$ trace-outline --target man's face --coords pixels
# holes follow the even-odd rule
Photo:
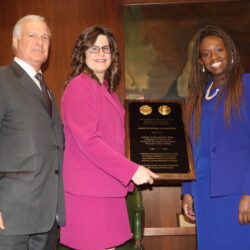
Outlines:
[[[36,71],[40,70],[42,64],[47,60],[49,47],[50,43],[50,33],[48,27],[45,22],[37,20],[29,20],[21,25],[21,32],[20,36],[13,36],[13,44],[15,55],[16,56],[24,61],[33,67]]]

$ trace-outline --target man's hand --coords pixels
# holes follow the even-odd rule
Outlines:
[[[239,202],[239,208],[238,219],[240,224],[249,224],[250,222],[250,195],[242,195],[242,196]]]
[[[2,212],[0,210],[0,230],[4,230],[5,229],[2,216]]]
[[[145,183],[153,184],[155,178],[159,178],[159,176],[148,169],[142,166],[139,166],[137,170],[132,178],[132,180],[136,185],[147,184]]]

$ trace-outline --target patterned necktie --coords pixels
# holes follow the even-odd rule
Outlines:
[[[36,78],[39,82],[41,87],[42,93],[47,104],[48,111],[51,117],[52,113],[52,103],[49,95],[48,92],[49,91],[47,85],[44,80],[43,75],[41,73],[37,73],[35,76]]]

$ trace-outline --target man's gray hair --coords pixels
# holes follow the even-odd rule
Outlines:
[[[45,22],[47,24],[44,17],[37,15],[27,15],[18,20],[13,29],[13,36],[20,36],[22,32],[22,25],[26,22],[32,20],[36,20]],[[50,35],[51,35],[49,27],[48,26],[49,34]]]

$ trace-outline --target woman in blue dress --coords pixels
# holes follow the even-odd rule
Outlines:
[[[184,182],[182,191],[183,197],[183,213],[197,224],[198,250],[250,250],[250,244],[250,118],[250,74],[243,73],[238,52],[233,41],[227,33],[219,27],[208,25],[198,31],[194,39],[192,54],[192,67],[189,77],[189,96],[187,102],[186,112],[187,116],[196,172],[196,180],[191,182]]]

